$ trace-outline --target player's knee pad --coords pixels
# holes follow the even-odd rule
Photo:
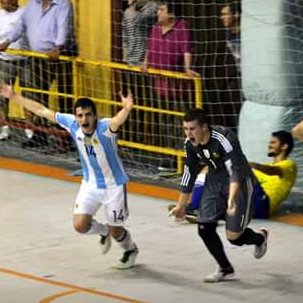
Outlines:
[[[212,238],[215,233],[216,233],[217,223],[213,223],[213,222],[211,223],[199,223],[198,226],[198,233],[202,240],[206,241]]]

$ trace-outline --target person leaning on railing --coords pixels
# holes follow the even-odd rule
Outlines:
[[[64,55],[73,56],[77,55],[77,45],[74,37],[73,14],[73,9],[70,0],[63,0],[59,1],[45,0],[40,1],[30,0],[26,6],[20,22],[16,24],[14,31],[10,32],[6,37],[6,41],[0,45],[0,50],[5,50],[10,44],[18,39],[24,34],[28,41],[30,50],[37,52],[46,54],[49,58],[32,57],[29,62],[30,70],[30,77],[26,86],[30,88],[41,90],[48,91],[53,80],[57,79],[58,85],[58,92],[65,94],[72,94],[72,66],[71,62],[57,60],[60,55]],[[26,132],[28,140],[22,143],[22,147],[35,147],[43,145],[47,145],[47,138],[44,132],[39,134],[28,128]],[[59,111],[72,112],[72,98],[59,96]],[[48,93],[35,93],[30,95],[34,99],[48,106]],[[27,119],[32,123],[34,122],[33,116],[26,112]],[[37,121],[38,125],[44,124],[46,119]]]
[[[123,13],[122,24],[123,62],[131,66],[141,66],[144,60],[147,46],[147,40],[151,27],[155,21],[157,6],[156,1],[144,0],[129,0],[128,6]],[[147,98],[147,89],[144,84],[148,82],[144,76],[137,72],[126,70],[122,72],[123,77],[122,88],[124,95],[129,90],[136,92],[136,105],[144,105]],[[138,122],[143,123],[144,119],[144,112],[136,110],[132,112],[132,117],[127,122],[122,133],[122,139],[134,141],[139,143],[144,142],[144,134],[138,130]]]
[[[7,54],[1,51],[0,56],[0,82],[3,81],[7,83],[15,83],[17,76],[19,79],[19,84],[24,87],[26,57],[22,56]],[[15,24],[19,22],[22,17],[24,7],[19,7],[18,0],[2,0],[0,1],[2,9],[0,11],[0,43],[5,42],[7,36],[14,30]],[[9,125],[9,100],[0,96],[0,125],[2,125],[0,135],[0,141],[6,140],[11,137],[11,133]],[[11,48],[16,49],[26,49],[27,45],[26,41],[23,35],[20,39],[10,45]]]
[[[200,76],[197,72],[192,69],[192,56],[194,51],[192,33],[186,21],[180,18],[181,12],[181,6],[170,1],[159,1],[157,15],[158,21],[153,27],[149,38],[146,56],[141,71],[146,72],[148,67],[163,70],[167,70],[181,72],[185,72],[189,77]],[[182,112],[194,105],[193,91],[193,87],[190,82],[192,81],[161,76],[155,76],[153,79],[153,96],[151,99],[151,106],[163,110],[169,110],[178,112]],[[152,130],[154,140],[153,145],[178,149],[183,140],[182,124],[179,118],[168,114],[156,114],[154,126]],[[175,166],[175,163],[168,164],[169,160],[160,164],[159,169],[167,169],[172,168],[166,166]],[[170,135],[163,137],[163,133]],[[179,127],[175,128],[176,124]]]

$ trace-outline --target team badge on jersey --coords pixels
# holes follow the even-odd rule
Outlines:
[[[84,139],[84,144],[90,146],[92,145],[92,141],[91,137],[85,136]]]
[[[215,152],[212,154],[214,158],[218,159],[220,156],[218,153]]]

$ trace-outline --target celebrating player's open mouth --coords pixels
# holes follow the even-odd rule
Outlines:
[[[86,134],[91,134],[94,132],[97,120],[96,114],[90,109],[87,109],[77,108],[75,113],[76,115],[76,119],[79,124],[81,127],[82,131]]]

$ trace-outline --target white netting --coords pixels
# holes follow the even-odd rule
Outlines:
[[[68,57],[49,66],[42,57],[40,64],[34,64],[32,59],[27,62],[26,69],[30,76],[26,88],[23,92],[43,101],[40,89],[51,92],[48,105],[55,110],[70,111],[70,101],[85,95],[96,101],[100,116],[111,116],[119,110],[118,91],[131,89],[135,97],[136,105],[127,123],[122,127],[120,135],[121,155],[128,171],[135,178],[159,179],[159,166],[172,172],[181,172],[183,132],[182,127],[182,113],[188,108],[201,105],[208,110],[212,123],[231,127],[239,132],[239,114],[246,95],[252,101],[261,103],[266,100],[274,101],[269,91],[275,84],[258,81],[266,73],[273,78],[274,74],[292,75],[292,85],[297,81],[296,88],[300,88],[300,78],[292,67],[288,68],[287,54],[295,53],[300,60],[301,28],[302,18],[300,14],[303,2],[294,0],[248,1],[208,1],[190,0],[157,2],[158,6],[152,1],[108,1],[86,2],[74,0],[73,4],[75,15],[75,33],[78,42],[79,56],[70,61]],[[29,127],[22,110],[11,103],[8,119],[1,117],[3,124],[9,124],[12,130],[11,140],[0,142],[1,154],[5,154],[39,159],[53,164],[78,166],[77,157],[73,145],[64,131],[43,121],[36,120],[31,126],[39,136],[37,146],[21,148],[20,144],[25,140],[24,129]],[[257,157],[258,138],[253,138],[247,145],[248,133],[256,130],[241,126],[245,152]],[[278,62],[279,52],[273,59],[270,43],[281,50],[283,64]],[[294,121],[286,122],[281,117],[279,125],[273,123],[273,127],[290,128]],[[169,9],[169,17],[174,13],[173,23],[167,22],[163,4]],[[44,84],[50,76],[58,76],[50,87]],[[296,97],[295,107],[301,107],[301,98]],[[258,58],[261,58],[263,69],[258,71]],[[281,31],[270,31],[269,24],[277,27]],[[147,61],[148,72],[142,73],[141,68],[145,71],[144,57]],[[240,40],[244,51],[240,61]],[[268,138],[270,134],[269,130],[259,129],[267,132],[264,136]],[[254,123],[258,126],[258,115],[251,113],[256,116]],[[2,75],[10,72],[2,67]],[[297,58],[289,56],[291,64]],[[287,42],[297,39],[297,44]],[[17,80],[17,90],[22,82]],[[301,66],[302,60],[295,64]],[[198,75],[192,77],[194,70]],[[266,56],[270,64],[266,65]],[[252,47],[255,42],[255,53]],[[264,41],[269,41],[264,47]],[[58,97],[58,92],[64,93]]]

